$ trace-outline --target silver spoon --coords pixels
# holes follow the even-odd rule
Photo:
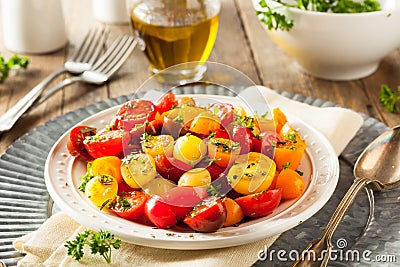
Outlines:
[[[355,180],[338,206],[320,237],[315,240],[308,245],[298,259],[292,266],[327,266],[332,248],[331,238],[348,209],[351,205],[359,192],[366,186],[376,191],[388,190],[400,185],[400,125],[385,132],[376,138],[362,153],[357,160],[354,167],[354,171]]]

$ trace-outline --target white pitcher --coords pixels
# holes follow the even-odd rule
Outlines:
[[[37,54],[53,52],[65,46],[67,42],[67,36],[61,2],[60,0],[1,0],[1,21],[3,32],[3,38],[4,46],[9,50],[18,53],[32,53]]]

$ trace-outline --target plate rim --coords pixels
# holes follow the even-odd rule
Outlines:
[[[339,175],[339,161],[329,141],[317,130],[313,128],[305,122],[289,113],[288,120],[294,120],[305,126],[307,130],[318,136],[329,152],[333,171],[330,178],[334,180],[326,193],[329,196],[311,205],[312,209],[308,209],[307,215],[303,212],[296,215],[292,216],[292,220],[297,222],[282,227],[283,223],[279,221],[280,228],[274,229],[267,235],[263,235],[260,239],[260,233],[256,231],[250,231],[246,234],[242,234],[238,240],[237,236],[224,237],[217,240],[204,239],[194,240],[190,239],[186,240],[161,239],[150,237],[133,240],[128,237],[117,228],[110,230],[125,241],[140,245],[160,248],[179,249],[206,249],[227,247],[239,245],[252,242],[284,232],[298,225],[312,216],[323,207],[335,191]],[[49,188],[51,184],[51,179],[49,171],[51,157],[56,149],[65,138],[69,131],[66,131],[55,143],[51,149],[46,159],[44,175],[46,187],[56,204],[65,209],[63,201],[53,190],[53,188]],[[117,109],[119,104],[94,114],[77,123],[73,127],[88,121]],[[74,218],[79,222],[95,230],[102,228],[91,219],[89,223],[80,218],[78,219]],[[303,195],[295,204],[288,208],[290,210],[295,208],[294,206],[301,204],[300,200],[306,197],[307,190]],[[77,215],[76,211],[68,206],[65,213]],[[221,98],[228,99],[234,97],[226,96],[212,95],[213,98]],[[194,98],[196,94],[179,94],[180,96],[189,95]],[[252,224],[256,226],[266,222],[262,221]],[[204,243],[209,243],[213,242],[212,246],[205,246]],[[194,233],[198,236],[203,236],[204,234]],[[286,210],[277,217],[287,213]],[[233,239],[234,243],[224,241],[231,241]],[[111,215],[114,220],[116,216]],[[100,212],[103,216],[106,213]],[[218,235],[218,231],[217,233],[213,235]],[[159,232],[161,229],[157,229]],[[313,179],[311,182],[314,183]]]

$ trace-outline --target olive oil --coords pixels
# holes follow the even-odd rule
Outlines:
[[[197,14],[191,16],[191,18],[195,17],[199,19],[193,23],[185,21],[175,22],[171,26],[171,21],[166,14],[163,14],[166,23],[160,22],[160,17],[157,17],[157,22],[153,23],[153,21],[147,20],[146,16],[138,15],[137,8],[131,9],[131,23],[134,33],[142,44],[145,53],[150,63],[150,67],[154,74],[164,69],[177,64],[194,61],[198,61],[203,62],[207,60],[211,52],[217,35],[218,27],[218,12],[211,17],[204,12],[200,12],[201,17]]]

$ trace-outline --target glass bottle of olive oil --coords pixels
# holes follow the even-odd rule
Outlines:
[[[132,0],[131,6],[128,4],[133,32],[138,39],[141,46],[150,63],[150,68],[153,73],[157,73],[171,66],[182,63],[196,61],[200,64],[207,60],[212,50],[217,36],[220,5],[220,0],[145,0],[137,1]]]

